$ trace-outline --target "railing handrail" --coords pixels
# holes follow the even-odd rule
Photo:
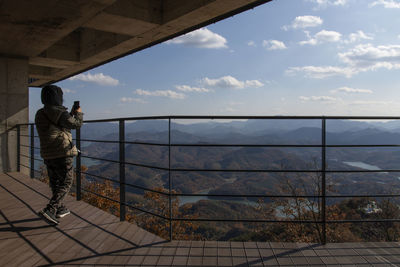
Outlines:
[[[138,188],[167,196],[169,204],[169,216],[163,216],[141,208],[137,209],[148,214],[169,220],[170,230],[170,239],[172,239],[172,221],[212,221],[217,222],[222,221],[229,222],[233,221],[240,222],[264,222],[321,223],[323,230],[322,243],[326,243],[326,224],[331,223],[364,222],[369,222],[364,220],[326,220],[326,198],[367,197],[399,197],[399,194],[351,195],[334,195],[326,194],[326,173],[354,173],[387,172],[400,172],[400,170],[387,170],[383,169],[375,170],[336,170],[328,169],[326,163],[326,148],[331,147],[400,147],[400,144],[393,144],[379,145],[375,144],[367,145],[343,145],[339,144],[333,145],[327,144],[326,139],[327,130],[326,124],[327,120],[400,120],[400,117],[392,116],[208,116],[188,116],[178,115],[174,116],[155,116],[118,118],[94,120],[87,120],[83,123],[114,122],[119,122],[118,132],[119,140],[115,141],[102,140],[102,142],[113,143],[119,143],[119,160],[114,160],[99,158],[94,159],[119,163],[119,181],[103,177],[120,185],[120,200],[111,200],[120,204],[120,219],[125,221],[125,207],[136,208],[125,201],[125,185],[136,187],[125,182],[125,165],[130,165],[168,171],[168,192],[162,192],[144,187],[138,186]],[[186,144],[175,144],[171,142],[171,120],[202,120],[248,120],[252,119],[275,120],[321,120],[321,144],[286,145],[272,144],[210,144],[206,143]],[[322,174],[321,191],[316,195],[306,195],[300,196],[257,194],[253,195],[239,194],[203,194],[173,193],[171,185],[171,172],[194,172],[200,172],[305,172]],[[294,198],[316,198],[322,200],[320,217],[310,221],[294,220],[220,219],[197,218],[195,219],[174,217],[172,213],[172,197],[179,196],[200,196],[223,197],[252,197],[269,198],[273,197]],[[292,170],[284,169],[251,169],[233,169],[177,168],[171,167],[171,147],[180,147],[200,147],[278,147],[321,148],[321,168]],[[139,121],[140,120],[167,120],[168,143],[154,143],[125,141],[125,121]],[[125,144],[135,144],[168,147],[168,167],[161,167],[144,164],[125,162]],[[31,177],[34,177],[34,166],[35,156],[34,152],[35,146],[34,123],[17,124],[18,142],[18,165],[27,167],[19,162],[21,156],[30,158]],[[81,157],[94,158],[80,155],[76,158],[77,200],[81,200],[81,191],[88,191],[81,188],[81,174],[86,172],[80,172]],[[20,155],[20,146],[24,147],[19,140],[21,136],[30,138],[30,156]],[[77,148],[80,149],[81,142],[87,139],[81,139],[81,131],[77,128],[76,133]],[[19,128],[25,125],[30,126],[30,135],[22,135]],[[400,219],[383,219],[370,222],[400,222]]]
[[[128,121],[151,120],[165,120],[172,119],[170,120],[183,119],[192,119],[199,120],[197,119],[224,120],[238,120],[261,119],[285,119],[283,120],[295,119],[316,120],[324,118],[328,120],[332,119],[337,120],[399,120],[400,116],[336,116],[329,115],[311,116],[303,115],[305,116],[285,115],[272,115],[268,116],[248,115],[239,116],[223,115],[166,115],[162,116],[151,116],[129,117],[122,117],[103,119],[83,120],[84,123],[111,122],[116,122],[121,120]],[[28,125],[35,124],[32,122],[30,123],[22,123],[16,125]]]

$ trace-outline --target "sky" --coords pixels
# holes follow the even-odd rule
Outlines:
[[[86,119],[98,119],[124,117],[167,115],[305,115],[341,115],[400,116],[400,0],[275,0],[261,6],[163,43],[114,61],[86,72],[57,83],[64,91],[64,105],[70,108],[75,100],[79,100]],[[30,88],[30,121],[42,105],[40,101],[40,88]]]

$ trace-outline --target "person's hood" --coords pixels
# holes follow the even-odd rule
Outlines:
[[[61,88],[55,85],[48,85],[44,87],[43,86],[41,93],[41,100],[44,105],[62,106],[63,102],[63,92]]]

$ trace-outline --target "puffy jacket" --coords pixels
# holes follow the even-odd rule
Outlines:
[[[43,108],[38,110],[35,117],[35,122],[40,141],[40,154],[43,159],[52,159],[70,156],[74,156],[78,155],[78,151],[72,140],[72,135],[70,129],[75,129],[81,127],[83,119],[83,113],[78,112],[72,117],[64,106],[46,105]]]

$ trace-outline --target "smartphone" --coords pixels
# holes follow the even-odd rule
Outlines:
[[[80,106],[80,101],[74,101],[73,108],[74,111],[78,109]]]

